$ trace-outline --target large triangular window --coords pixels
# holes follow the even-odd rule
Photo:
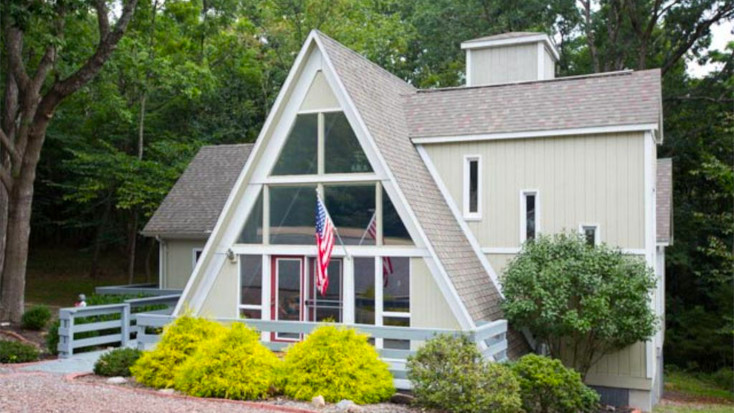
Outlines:
[[[324,144],[325,148],[324,161],[324,165],[325,173],[355,173],[372,172],[373,170],[363,150],[346,117],[343,112],[324,113]]]

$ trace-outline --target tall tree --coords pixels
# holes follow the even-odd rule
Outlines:
[[[0,319],[19,322],[23,312],[26,268],[34,186],[36,171],[48,126],[59,104],[86,84],[97,75],[122,38],[134,12],[138,0],[127,0],[123,2],[120,15],[112,26],[107,0],[43,2],[3,0],[2,5],[3,53],[6,58],[8,73],[4,94],[3,120],[0,141],[7,159],[0,169],[0,177],[7,196],[7,221],[4,229],[5,243],[0,296]],[[65,38],[67,21],[86,17],[93,14],[97,17],[97,40],[93,52],[88,57],[76,60],[79,56],[64,56],[64,65],[76,67],[67,73],[59,69],[64,43],[83,39]],[[25,43],[27,33],[39,37]]]

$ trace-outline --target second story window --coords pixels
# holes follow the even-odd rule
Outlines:
[[[464,218],[470,220],[476,220],[481,218],[481,158],[478,156],[466,156],[464,164]]]
[[[526,190],[521,192],[521,224],[520,239],[521,243],[527,240],[531,240],[535,239],[539,230],[539,203],[538,192],[534,190]]]
[[[579,226],[579,231],[582,236],[587,244],[587,245],[591,246],[595,246],[599,244],[599,230],[598,225],[592,224],[583,224]]]

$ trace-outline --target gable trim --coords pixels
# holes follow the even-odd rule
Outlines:
[[[426,144],[470,142],[512,139],[522,139],[564,136],[571,136],[614,133],[627,132],[649,132],[658,130],[658,124],[632,124],[626,125],[565,129],[546,130],[517,132],[509,132],[485,134],[448,136],[422,137],[414,137],[410,140],[415,144]]]
[[[328,81],[336,85],[334,92],[339,100],[346,103],[344,110],[347,117],[355,119],[359,129],[365,133],[371,148],[363,148],[372,152],[378,160],[383,171],[391,185],[384,185],[385,190],[393,201],[396,208],[403,208],[409,219],[410,223],[415,223],[415,230],[423,244],[428,250],[432,258],[425,261],[439,287],[443,291],[444,295],[458,322],[463,329],[470,329],[476,326],[465,305],[461,299],[429,240],[403,192],[396,183],[397,182],[391,170],[386,167],[387,163],[375,143],[362,117],[348,93],[328,55],[322,52],[324,64],[328,67],[329,71],[323,71]],[[314,40],[322,51],[326,49],[318,36],[313,36]]]

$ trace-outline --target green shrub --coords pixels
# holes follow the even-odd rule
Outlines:
[[[0,363],[19,363],[30,362],[38,360],[39,352],[34,346],[25,343],[10,341],[0,341]]]
[[[34,330],[41,330],[46,327],[52,315],[50,310],[47,306],[41,305],[36,305],[27,310],[22,316],[21,321],[21,325],[23,329]]]
[[[152,351],[145,352],[129,370],[137,381],[145,385],[156,388],[169,388],[173,387],[176,371],[196,350],[204,340],[216,338],[227,330],[220,324],[206,319],[187,316],[180,316],[173,323],[165,328],[160,341]]]
[[[502,364],[483,361],[477,346],[466,336],[439,335],[425,343],[413,356],[409,357],[407,365],[408,377],[413,385],[413,391],[419,404],[425,407],[460,413],[497,412],[522,412],[519,383],[510,369]]]
[[[227,333],[206,342],[183,364],[176,375],[174,387],[181,392],[197,397],[215,397],[240,400],[252,400],[266,398],[273,388],[276,378],[276,369],[280,362],[275,354],[260,343],[259,333],[237,322]]]
[[[526,412],[530,413],[541,412],[545,413],[562,412],[598,412],[599,395],[593,390],[583,384],[580,374],[573,370],[566,367],[558,360],[533,354],[529,354],[519,359],[512,367],[520,382],[523,405]]]
[[[337,402],[343,399],[349,399],[358,404],[375,403],[389,399],[395,392],[392,376],[388,369],[388,365],[379,359],[378,352],[367,342],[367,336],[347,328],[338,328],[332,325],[326,325],[316,329],[303,341],[291,346],[285,355],[280,384],[286,396],[301,400],[309,400],[318,395],[322,395],[326,401]]]
[[[140,357],[142,352],[136,349],[130,348],[118,348],[102,355],[97,361],[94,366],[94,373],[98,375],[110,377],[119,376],[127,377],[131,375],[130,368]]]
[[[711,381],[718,387],[722,389],[734,392],[734,370],[730,367],[725,367],[715,372],[710,375]]]
[[[53,355],[58,355],[59,334],[60,322],[59,320],[55,320],[51,325],[48,330],[46,337],[46,346],[49,353]]]

